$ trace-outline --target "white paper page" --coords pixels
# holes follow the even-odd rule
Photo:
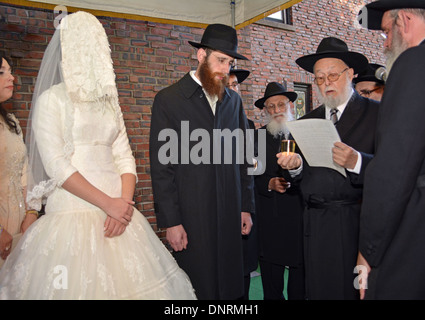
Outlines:
[[[334,125],[330,120],[322,119],[304,119],[287,122],[287,126],[309,165],[313,167],[325,167],[333,169],[337,171],[346,177],[345,169],[334,162],[332,158],[332,148],[334,147],[334,143],[341,141],[338,133]]]

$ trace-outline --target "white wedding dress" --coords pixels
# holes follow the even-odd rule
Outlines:
[[[153,231],[146,218],[135,208],[132,220],[122,235],[111,238],[104,237],[104,223],[106,215],[103,211],[61,188],[61,184],[77,170],[92,184],[112,197],[121,197],[121,173],[136,173],[134,158],[129,144],[121,112],[100,106],[97,110],[83,105],[74,108],[62,83],[53,87],[40,97],[39,103],[47,103],[34,118],[33,124],[44,165],[49,176],[54,177],[58,183],[48,198],[45,210],[46,214],[38,219],[25,233],[5,263],[0,272],[0,299],[195,299],[196,297],[189,279]]]

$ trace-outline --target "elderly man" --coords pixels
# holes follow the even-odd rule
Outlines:
[[[304,212],[304,243],[307,299],[359,299],[359,292],[353,285],[358,248],[359,219],[362,196],[362,179],[364,170],[371,158],[374,151],[375,131],[379,102],[361,97],[352,87],[353,76],[366,68],[368,61],[362,54],[350,51],[345,43],[339,39],[331,37],[322,40],[315,54],[307,55],[296,60],[297,64],[315,75],[315,82],[324,103],[300,119],[318,118],[328,119],[334,122],[342,142],[337,142],[332,150],[334,162],[347,169],[347,177],[332,169],[321,167],[310,167],[305,160],[301,162],[299,158],[279,154],[278,163],[285,169],[299,169],[291,173],[295,180],[300,180],[302,192],[306,206]]]
[[[276,82],[272,82],[267,85],[264,96],[255,102],[255,106],[265,111],[268,119],[268,124],[258,130],[266,130],[266,168],[263,174],[255,177],[255,185],[258,193],[257,202],[257,210],[259,250],[259,258],[264,297],[265,300],[279,300],[283,299],[285,267],[289,267],[289,273],[287,290],[288,300],[305,299],[303,263],[302,232],[302,213],[303,205],[300,191],[297,186],[291,186],[286,182],[283,171],[276,162],[276,154],[280,149],[282,139],[288,138],[288,131],[285,123],[293,119],[290,106],[290,102],[296,101],[297,93],[287,91],[285,86]]]
[[[352,80],[355,85],[355,89],[361,96],[378,101],[381,101],[385,88],[385,80],[376,78],[376,71],[380,68],[384,68],[384,73],[385,71],[384,65],[369,63],[368,67],[355,78]]]
[[[423,79],[425,71],[425,2],[421,0],[407,0],[399,1],[388,0],[373,2],[362,9],[363,18],[367,13],[368,29],[382,29],[387,36],[384,46],[387,59],[387,69],[389,74],[384,95],[382,99],[378,125],[375,156],[368,166],[365,177],[363,202],[361,212],[359,250],[359,265],[363,265],[370,271],[367,290],[361,289],[368,299],[402,299],[421,300],[425,299],[425,142],[425,91],[423,87]]]
[[[200,43],[188,42],[197,49],[198,68],[186,75],[176,83],[160,91],[155,97],[152,110],[150,145],[151,176],[157,221],[159,227],[166,228],[166,237],[174,251],[174,255],[179,265],[189,276],[199,299],[237,299],[243,297],[244,279],[241,235],[249,234],[252,224],[251,215],[254,211],[253,177],[247,174],[248,164],[233,156],[239,152],[237,140],[223,136],[216,140],[217,133],[226,131],[235,132],[244,131],[248,126],[241,99],[237,93],[226,88],[229,71],[235,59],[247,59],[237,52],[237,34],[235,29],[221,24],[212,24],[206,28]],[[167,149],[166,145],[174,147],[178,145],[177,153]],[[232,156],[231,160],[223,157],[230,152]],[[172,159],[168,162],[167,155]]]

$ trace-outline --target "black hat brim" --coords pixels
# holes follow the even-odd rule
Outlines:
[[[314,73],[314,66],[317,61],[324,58],[336,58],[344,61],[349,67],[354,69],[354,74],[358,74],[367,68],[368,64],[368,59],[362,54],[356,52],[352,52],[348,51],[349,52],[323,52],[309,55],[298,58],[296,62],[299,66],[310,73]]]
[[[425,2],[422,0],[379,0],[371,3],[363,7],[359,12],[358,16],[360,25],[365,27],[371,30],[382,30],[381,25],[383,16],[385,12],[390,10],[397,9],[404,9],[408,8],[419,9],[425,9]],[[365,17],[368,21],[364,21]]]
[[[222,52],[234,58],[242,60],[249,60],[248,58],[236,52],[224,49],[218,49],[211,46],[196,42],[190,41],[187,42],[192,45],[194,47],[199,49],[200,48],[207,48],[218,51]]]
[[[298,96],[296,92],[277,92],[268,96],[259,99],[253,104],[260,109],[263,109],[265,101],[269,98],[278,95],[283,95],[287,97],[291,102],[294,102],[297,98]]]
[[[230,70],[229,74],[233,74],[237,77],[238,83],[242,83],[250,74],[250,71],[242,69],[232,69],[234,70]]]
[[[385,82],[376,78],[375,76],[371,75],[363,75],[365,76],[361,76],[354,78],[352,82],[355,84],[356,84],[360,82],[366,81],[375,82],[381,84],[385,84]]]
[[[383,65],[374,63],[370,63],[366,69],[351,81],[355,84],[356,84],[360,82],[367,81],[375,82],[381,84],[385,84],[385,81],[381,80],[376,77],[376,71],[380,68],[385,68]]]

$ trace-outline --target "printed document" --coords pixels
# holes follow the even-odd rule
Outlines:
[[[334,147],[334,143],[341,141],[338,133],[332,121],[324,119],[304,119],[287,122],[287,126],[293,137],[297,145],[303,154],[309,165],[313,167],[325,167],[333,169],[337,171],[346,177],[345,169],[334,162],[332,158],[332,148]]]

